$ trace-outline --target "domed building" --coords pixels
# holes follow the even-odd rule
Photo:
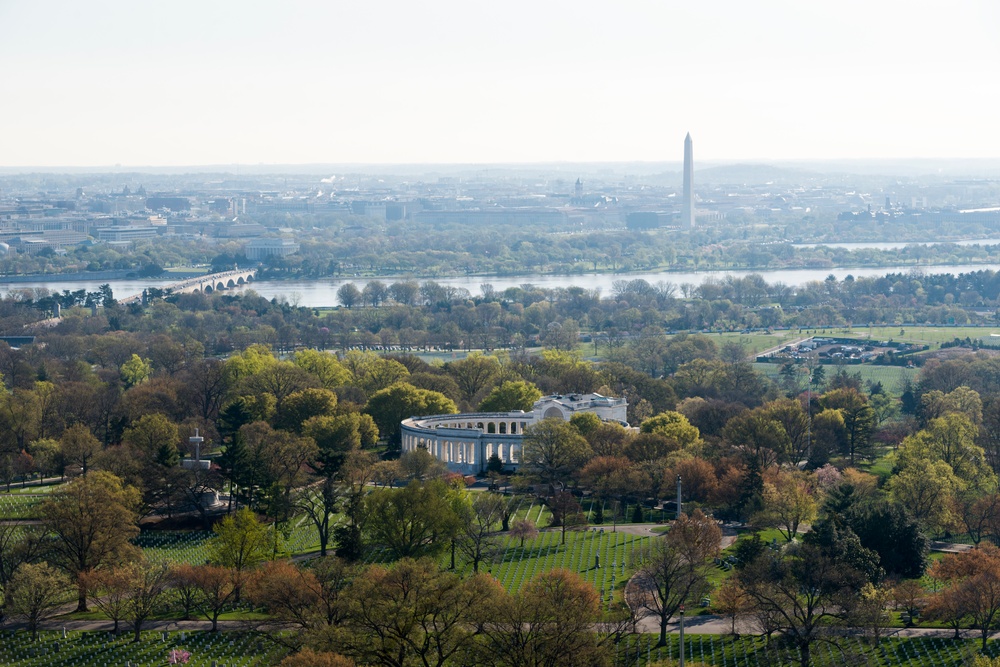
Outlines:
[[[626,424],[627,402],[625,398],[612,398],[593,393],[546,396],[535,402],[530,412],[518,411],[499,413],[469,413],[408,418],[401,422],[402,452],[411,451],[421,447],[448,465],[449,470],[467,475],[485,473],[490,458],[496,453],[508,471],[519,468],[523,434],[526,428],[543,419],[557,417],[567,421],[575,414],[587,412],[594,413],[604,421]]]

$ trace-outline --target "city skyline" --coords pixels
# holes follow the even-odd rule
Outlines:
[[[863,3],[724,2],[704,4],[596,3],[512,3],[499,8],[447,1],[418,6],[393,2],[366,5],[303,3],[287,6],[222,1],[210,4],[131,5],[116,0],[83,4],[58,1],[46,3],[0,2],[0,84],[14,102],[0,107],[0,166],[287,164],[475,164],[674,161],[674,142],[687,131],[698,137],[700,161],[749,161],[1000,157],[1000,137],[993,130],[992,110],[1000,104],[1000,91],[987,85],[1000,62],[1000,48],[990,33],[1000,18],[1000,8],[986,1],[964,2],[944,9],[936,3]]]

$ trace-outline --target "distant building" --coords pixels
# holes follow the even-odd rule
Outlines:
[[[285,238],[260,238],[251,240],[245,245],[245,252],[247,259],[255,261],[260,261],[272,256],[287,256],[296,253],[300,248],[299,244],[291,239]]]
[[[267,231],[265,227],[257,223],[247,223],[245,224],[223,224],[216,227],[214,231],[216,236],[222,238],[250,238],[262,236]]]
[[[661,225],[661,217],[659,213],[650,211],[637,211],[628,213],[626,220],[626,225],[629,230],[642,230],[655,229]],[[671,217],[668,214],[667,219]]]
[[[145,209],[154,210],[167,209],[173,211],[186,211],[191,209],[191,203],[189,199],[185,197],[172,197],[156,196],[145,199]]]
[[[108,243],[121,243],[157,237],[160,233],[160,229],[151,225],[149,226],[136,226],[106,227],[95,230],[97,239],[100,241]]]

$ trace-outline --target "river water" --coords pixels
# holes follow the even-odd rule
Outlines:
[[[698,285],[710,278],[721,279],[727,276],[741,277],[753,273],[761,275],[768,283],[782,283],[793,286],[801,285],[812,281],[821,281],[832,275],[841,280],[850,275],[856,277],[915,271],[926,274],[965,273],[989,269],[1000,270],[999,264],[978,264],[974,265],[928,266],[924,267],[906,266],[867,268],[799,269],[752,271],[648,272],[620,274],[536,275],[492,277],[483,276],[439,278],[435,279],[414,278],[419,282],[430,279],[442,285],[466,289],[473,295],[481,294],[480,286],[489,283],[498,293],[509,287],[528,283],[539,287],[552,288],[577,286],[588,290],[599,289],[604,294],[610,294],[614,281],[643,279],[652,284],[662,281],[676,285],[687,284]],[[287,299],[290,304],[310,307],[327,307],[339,305],[336,295],[337,289],[346,282],[354,282],[361,290],[369,278],[349,279],[318,279],[299,281],[262,281],[253,283],[249,288],[266,298]],[[0,294],[42,288],[55,292],[84,290],[96,291],[101,284],[109,283],[117,299],[141,293],[143,289],[168,284],[163,280],[54,281],[27,283],[0,283]],[[386,285],[404,278],[380,278]]]

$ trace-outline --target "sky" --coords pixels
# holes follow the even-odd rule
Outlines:
[[[680,161],[685,132],[693,135],[696,160],[739,161],[911,158],[999,158],[1000,67],[1000,4],[994,0],[941,1],[553,0],[486,2],[482,0],[170,1],[0,0],[0,166],[484,163]]]

